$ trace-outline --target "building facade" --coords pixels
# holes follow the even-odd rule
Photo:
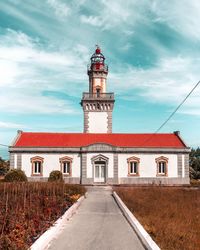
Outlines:
[[[108,68],[105,62],[105,58],[98,46],[91,58],[91,62],[88,68],[89,84],[89,92],[83,94],[81,102],[84,116],[84,129],[83,133],[48,133],[28,132],[18,131],[17,136],[9,150],[10,152],[10,164],[12,168],[18,168],[24,170],[29,179],[33,181],[46,181],[51,171],[56,170],[60,170],[63,174],[66,183],[89,184],[155,184],[176,185],[189,184],[189,155],[190,149],[183,141],[178,131],[173,133],[163,134],[126,134],[112,133],[112,113],[114,106],[114,93],[107,93],[106,91]]]

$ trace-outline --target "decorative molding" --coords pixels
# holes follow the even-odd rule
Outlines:
[[[88,147],[82,147],[82,150],[85,152],[108,152],[106,151],[112,152],[114,151],[114,147],[112,145],[101,143],[95,143],[97,144],[93,144],[86,146]]]
[[[157,169],[156,176],[159,176],[157,177],[162,176],[167,177],[168,175],[168,161],[169,159],[167,157],[161,156],[155,159],[155,160],[157,164]],[[159,173],[159,163],[160,163],[163,162],[165,163],[165,173]]]
[[[181,153],[186,155],[190,152],[190,148],[144,148],[136,147],[138,148],[132,147],[117,147],[110,144],[100,143],[94,143],[96,144],[91,144],[86,146],[80,147],[10,147],[9,150],[10,153],[19,153],[17,152],[26,153],[75,153],[86,152],[90,152],[91,145],[109,145],[109,147],[105,147],[100,151],[104,152],[129,153],[139,153],[154,154],[169,153],[176,154]]]
[[[66,156],[59,158],[60,166],[60,170],[65,178],[66,175],[67,176],[72,176],[72,164],[73,158]],[[66,162],[70,164],[70,168],[69,173],[64,173],[63,168],[63,163],[67,163]]]
[[[99,155],[94,156],[91,158],[91,162],[94,163],[96,161],[104,161],[108,163],[109,159],[109,158],[101,154],[97,154]]]
[[[43,166],[44,158],[43,158],[39,156],[35,156],[30,159],[32,167],[31,165],[32,172],[31,170],[31,176],[43,176]],[[38,173],[34,173],[34,163],[36,162],[40,162],[41,163],[41,167],[40,165],[41,169],[39,170],[41,170],[40,173],[36,174]]]
[[[92,174],[93,184],[94,182],[94,174],[95,162],[97,161],[101,161],[105,162],[105,182],[103,183],[107,183],[108,179],[108,166],[109,158],[101,154],[97,154],[99,155],[94,156],[91,158],[92,168]]]
[[[128,166],[128,176],[139,176],[139,168],[140,158],[133,156],[131,158],[130,156],[127,160]],[[136,162],[137,164],[137,172],[135,173],[131,173],[131,164],[132,162]]]

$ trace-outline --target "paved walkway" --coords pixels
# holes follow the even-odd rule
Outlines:
[[[111,195],[111,187],[90,187],[88,190],[88,196],[83,202],[79,208],[77,212],[67,223],[63,230],[56,239],[54,239],[49,248],[49,250],[92,250],[139,250],[144,249],[142,245],[133,230],[128,223],[122,214]]]

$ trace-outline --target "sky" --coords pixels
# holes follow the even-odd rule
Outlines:
[[[113,113],[113,132],[136,133],[153,133],[164,122],[200,79],[200,0],[170,0],[166,1],[158,0],[95,0],[0,0],[0,143],[10,145],[17,134],[17,130],[30,131],[75,132],[83,132],[83,113],[80,104],[82,92],[88,92],[88,85],[87,66],[94,51],[96,43],[100,46],[109,66],[109,71],[106,90],[115,93],[115,105]],[[168,123],[164,126],[160,132],[165,133],[179,130],[183,138],[189,146],[196,147],[200,145],[200,85],[192,94]],[[0,157],[8,158],[7,147],[0,147]]]

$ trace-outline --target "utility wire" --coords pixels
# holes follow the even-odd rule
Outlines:
[[[9,145],[1,144],[0,145],[0,146],[9,147]]]
[[[156,134],[161,130],[174,115],[178,110],[185,102],[192,93],[198,86],[200,83],[200,81],[198,81],[194,87],[192,89],[183,100],[177,107],[170,115],[162,124],[152,135],[148,138],[147,139],[142,145],[142,146],[147,142]]]

